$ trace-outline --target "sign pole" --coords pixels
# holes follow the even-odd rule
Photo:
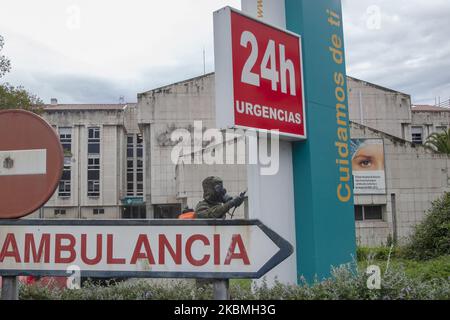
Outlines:
[[[229,279],[220,279],[214,281],[214,300],[229,300],[230,298],[229,283]]]
[[[285,31],[285,14],[284,1],[276,0],[242,0],[243,13],[229,8],[220,9],[214,13],[216,77],[216,112],[217,128],[252,128],[262,132],[278,129],[282,140],[276,143],[273,136],[257,135],[248,131],[247,156],[249,161],[247,165],[249,200],[249,218],[262,220],[294,245],[295,239],[295,217],[292,160],[292,140],[306,140],[302,78],[301,40],[299,35]],[[285,283],[295,283],[297,278],[295,255],[267,275],[271,283],[277,279]],[[272,157],[269,170],[258,154],[258,149],[260,155],[269,138]],[[267,72],[267,64],[264,60],[270,60],[271,71]],[[266,114],[257,112],[260,108],[264,109]],[[255,67],[248,68],[251,63]],[[254,113],[251,108],[256,108]]]
[[[258,176],[257,168],[248,170],[249,198],[249,206],[252,217],[260,219],[295,245],[296,251],[292,258],[269,275],[277,274],[279,279],[294,281],[303,277],[310,281],[330,277],[331,267],[351,262],[356,251],[350,147],[350,137],[345,60],[345,54],[341,0],[242,0],[242,9],[256,18],[290,31],[302,37],[301,54],[306,114],[305,121],[308,133],[307,140],[281,143],[279,156],[280,170],[275,177],[264,177]],[[220,67],[216,69],[216,78],[223,71]],[[261,93],[253,96],[264,96],[265,92]],[[265,38],[258,34],[256,39]],[[266,77],[260,81],[267,81]],[[221,116],[220,111],[216,115]]]
[[[18,278],[15,276],[3,276],[2,278],[2,282],[1,299],[4,300],[17,300],[19,299],[18,290]]]

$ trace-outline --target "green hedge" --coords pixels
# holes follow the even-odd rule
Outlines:
[[[367,288],[368,276],[363,269],[346,266],[334,270],[331,279],[309,285],[305,283],[298,285],[285,285],[280,283],[270,286],[264,283],[259,286],[254,286],[250,289],[245,283],[232,281],[230,287],[232,299],[237,300],[257,300],[261,299],[280,300],[310,300],[349,299],[353,300],[366,299],[445,299],[450,300],[450,279],[434,279],[426,281],[408,276],[399,268],[391,268],[386,274],[382,274],[381,289],[377,290],[371,290]],[[136,300],[159,300],[163,299],[176,300],[181,299],[194,300],[212,299],[212,287],[207,287],[203,289],[198,289],[193,281],[169,281],[154,283],[141,280],[123,282],[106,286],[100,286],[90,283],[79,290],[53,290],[34,285],[32,286],[20,286],[20,299],[46,299],[109,300],[125,299]]]
[[[450,255],[450,193],[445,193],[442,197],[433,202],[432,206],[424,220],[420,224],[416,226],[407,246],[403,249],[403,255],[405,258],[419,260],[426,260],[445,255]]]

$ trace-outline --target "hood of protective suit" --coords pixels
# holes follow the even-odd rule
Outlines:
[[[218,184],[223,184],[223,180],[221,178],[217,177],[209,177],[205,179],[204,179],[202,183],[203,189],[203,196],[205,200],[211,203],[215,203],[220,202],[220,196],[216,194],[215,187]]]

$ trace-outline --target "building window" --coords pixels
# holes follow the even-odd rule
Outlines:
[[[71,158],[69,157],[64,157],[64,165],[61,179],[59,184],[58,195],[59,197],[63,197],[67,198],[71,196]]]
[[[127,158],[133,158],[134,156],[134,136],[132,135],[128,135],[127,138]]]
[[[59,131],[60,141],[64,151],[65,156],[66,155],[71,155],[72,133],[72,128],[68,127],[61,127],[57,130]]]
[[[143,141],[142,136],[138,134],[136,137],[136,196],[143,196]]]
[[[127,177],[126,181],[127,189],[127,196],[143,196],[143,141],[142,137],[139,133],[138,135],[127,135]]]
[[[88,154],[100,154],[100,128],[96,127],[90,127],[92,128],[88,128]]]
[[[63,170],[62,177],[59,184],[58,195],[60,197],[71,197],[71,160],[72,152],[71,148],[72,144],[72,128],[62,128],[62,127],[58,129],[60,138],[60,141],[64,151],[64,165]]]
[[[142,135],[138,134],[137,136],[136,134],[136,150],[137,158],[142,158],[143,156],[143,142]]]
[[[88,161],[88,196],[91,197],[99,197],[100,195],[100,159],[98,158],[89,158]]]
[[[88,128],[88,166],[87,170],[88,193],[88,197],[100,197],[100,128],[96,127]]]
[[[422,144],[423,142],[423,128],[421,127],[413,127],[411,128],[412,134],[412,142],[416,144]]]
[[[64,209],[56,209],[55,208],[54,213],[55,216],[60,215],[66,215],[66,210]]]
[[[383,206],[380,205],[376,206],[367,206],[355,205],[354,207],[355,219],[356,221],[373,220],[382,220],[383,218]]]
[[[154,208],[154,213],[155,219],[177,219],[181,212],[181,204],[165,204],[163,205],[155,205]]]
[[[122,209],[122,219],[146,219],[146,209],[145,205],[141,205],[139,206],[124,206]]]
[[[94,209],[93,210],[93,215],[103,215],[105,211],[104,210],[103,208],[96,208]]]
[[[134,160],[135,162],[134,155],[134,136],[132,135],[128,135],[127,138],[127,195],[129,196],[133,196],[135,195],[134,190]]]

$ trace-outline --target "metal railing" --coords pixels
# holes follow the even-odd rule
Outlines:
[[[449,99],[442,102],[436,104],[437,107],[446,108],[450,108],[450,97]]]

